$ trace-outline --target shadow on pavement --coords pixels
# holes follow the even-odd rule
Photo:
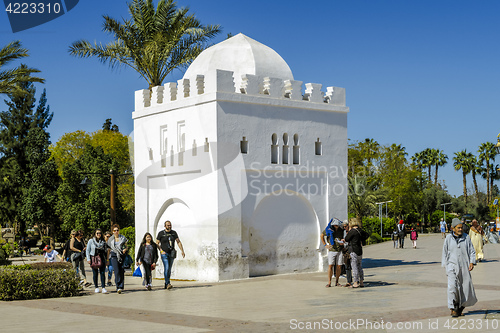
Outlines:
[[[440,262],[433,262],[411,261],[397,260],[385,259],[381,259],[363,258],[362,263],[363,268],[368,268],[387,267],[391,266],[410,265],[421,265],[436,264],[440,264]]]
[[[383,286],[387,286],[396,285],[397,283],[388,282],[384,281],[367,281],[366,278],[364,282],[365,288],[376,287]]]

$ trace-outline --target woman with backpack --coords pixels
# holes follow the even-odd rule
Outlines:
[[[123,265],[124,263],[124,259],[128,250],[127,242],[128,242],[127,238],[120,234],[120,228],[118,224],[113,224],[112,229],[113,235],[109,238],[107,243],[111,250],[110,255],[110,261],[113,267],[115,275],[115,282],[118,294],[121,294],[124,288],[124,273],[125,273]]]
[[[362,267],[362,248],[363,244],[369,236],[368,233],[361,228],[361,223],[356,219],[352,219],[349,224],[350,230],[345,237],[345,241],[349,243],[349,248],[351,259],[352,278],[354,282],[351,287],[354,288],[364,287],[364,275]]]
[[[94,233],[94,237],[90,239],[87,245],[86,257],[87,261],[91,267],[93,272],[93,280],[95,287],[95,293],[99,293],[100,290],[98,286],[98,275],[100,276],[102,292],[104,294],[108,293],[105,287],[105,272],[107,257],[107,253],[106,244],[103,237],[101,229],[96,229]]]
[[[151,290],[152,286],[152,271],[155,267],[158,259],[158,245],[154,242],[151,234],[147,232],[144,236],[139,248],[136,258],[136,262],[137,266],[143,265],[144,271],[144,279],[143,284],[148,289],[146,290]]]
[[[87,282],[85,270],[84,259],[84,254],[86,247],[85,243],[83,239],[83,232],[84,231],[80,230],[75,233],[75,237],[70,240],[70,249],[72,252],[71,257],[71,261],[76,272],[78,278],[80,278],[80,273],[84,278],[79,282],[86,287],[91,286],[91,283]]]
[[[412,242],[413,248],[416,249],[416,244],[418,236],[417,230],[412,227],[410,233],[410,239]]]

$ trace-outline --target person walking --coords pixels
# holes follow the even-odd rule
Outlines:
[[[400,220],[398,225],[397,226],[398,232],[399,246],[400,248],[404,248],[404,240],[406,236],[406,234],[405,225],[403,220]]]
[[[445,219],[444,221],[444,218],[441,218],[440,225],[440,229],[442,237],[443,238],[447,237],[446,236],[446,232],[447,226]]]
[[[111,236],[112,235],[110,231],[106,231],[105,234],[104,239],[106,243],[106,247],[107,259],[106,263],[107,281],[107,286],[112,286],[112,282],[113,267],[111,264],[110,257],[110,253],[111,249],[110,248],[107,244],[108,241]]]
[[[475,218],[472,222],[472,224],[469,232],[469,236],[474,247],[476,254],[476,261],[477,261],[481,262],[484,258],[483,245],[483,240],[484,232],[482,228],[478,223],[478,222]]]
[[[112,227],[113,235],[108,240],[107,245],[111,248],[110,255],[110,261],[114,271],[115,277],[115,282],[117,293],[121,294],[124,288],[124,273],[125,273],[123,265],[125,256],[128,250],[127,242],[128,242],[127,238],[120,234],[120,228],[118,224],[114,224]]]
[[[448,281],[447,294],[447,298],[448,306],[451,311],[451,316],[456,317],[461,316],[465,307],[474,305],[477,301],[470,271],[472,271],[476,262],[475,257],[475,251],[469,236],[463,232],[463,223],[455,217],[452,221],[452,232],[446,236],[443,246],[442,257],[442,266],[445,267]]]
[[[76,272],[78,279],[82,274],[83,278],[80,283],[87,287],[91,286],[91,283],[87,282],[84,261],[84,251],[86,250],[86,246],[83,237],[83,231],[80,230],[75,233],[75,237],[70,240],[70,250],[72,251],[71,258],[72,265]]]
[[[157,236],[156,242],[160,249],[161,257],[162,262],[164,267],[164,289],[170,290],[172,286],[170,282],[171,271],[174,260],[176,257],[175,243],[177,242],[183,258],[185,257],[185,255],[182,244],[176,231],[172,230],[172,226],[171,222],[167,220],[164,224],[165,229],[160,231]]]
[[[418,237],[418,233],[417,230],[412,227],[410,233],[410,240],[412,241],[412,245],[415,250],[416,248],[417,241]]]
[[[153,242],[153,239],[151,234],[147,232],[144,236],[139,248],[138,252],[136,256],[136,263],[138,267],[142,264],[144,272],[145,273],[143,277],[144,279],[143,284],[148,290],[152,290],[152,270],[156,267],[156,263],[158,259],[158,248],[157,244]]]
[[[100,291],[98,284],[98,275],[100,278],[101,282],[102,294],[107,294],[108,293],[105,287],[105,272],[107,257],[107,253],[106,244],[103,237],[101,229],[96,229],[94,233],[94,237],[90,239],[87,245],[86,258],[88,263],[91,267],[93,272],[93,280],[95,288],[95,293],[99,293]],[[100,262],[100,266],[92,266],[92,262],[96,262]]]
[[[325,287],[331,287],[331,282],[334,268],[335,270],[335,286],[341,286],[339,283],[339,278],[341,274],[341,266],[343,263],[343,255],[342,251],[344,247],[343,242],[340,241],[344,238],[344,232],[341,226],[342,222],[336,218],[332,218],[325,229],[322,233],[320,239],[323,244],[328,250],[328,282]]]
[[[364,287],[364,274],[362,266],[362,257],[363,251],[362,249],[363,243],[369,236],[369,234],[361,228],[361,223],[356,219],[352,219],[349,224],[351,230],[346,234],[345,241],[349,243],[353,281],[352,288]]]
[[[398,228],[394,229],[392,235],[391,233],[391,238],[393,242],[393,246],[396,250],[398,247],[398,233],[397,229]]]
[[[64,247],[63,250],[62,257],[63,257],[65,261],[70,262],[71,260],[71,256],[72,252],[70,246],[72,238],[73,239],[74,239],[76,232],[76,230],[72,230],[70,234],[70,239],[66,242]]]
[[[63,257],[59,255],[59,254],[56,250],[52,249],[50,245],[48,245],[43,249],[44,253],[44,262],[50,262],[48,263],[56,262],[56,257],[60,259],[63,263],[64,260]]]
[[[344,242],[343,256],[346,273],[346,277],[347,281],[345,287],[350,287],[352,284],[352,275],[351,260],[349,248],[349,244],[348,242]],[[345,239],[345,237],[349,231],[350,230],[349,223],[347,220],[343,222],[344,235],[343,239]]]

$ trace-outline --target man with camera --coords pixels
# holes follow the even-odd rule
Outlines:
[[[167,220],[164,224],[165,229],[160,231],[156,238],[156,242],[160,248],[161,258],[164,268],[164,275],[165,281],[164,289],[171,289],[170,278],[173,262],[176,257],[175,243],[176,241],[181,251],[182,256],[184,259],[185,255],[182,244],[178,236],[176,231],[172,230],[172,226],[171,222]]]

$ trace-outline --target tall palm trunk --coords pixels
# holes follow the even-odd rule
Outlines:
[[[431,178],[432,180],[431,175],[431,166],[429,163],[428,170],[428,176],[429,182],[431,182]]]
[[[476,197],[476,199],[479,199],[478,190],[478,188],[476,178],[476,174],[473,170],[472,175],[473,181]]]
[[[438,179],[438,166],[436,163],[435,179],[435,185],[437,185]]]
[[[486,201],[487,199],[487,204],[489,204],[491,200],[491,196],[490,181],[490,173],[489,160],[486,160],[486,171],[487,189],[487,196]]]
[[[467,197],[466,180],[466,174],[464,170],[463,172],[463,190],[464,194],[465,206],[466,212],[467,210]]]

